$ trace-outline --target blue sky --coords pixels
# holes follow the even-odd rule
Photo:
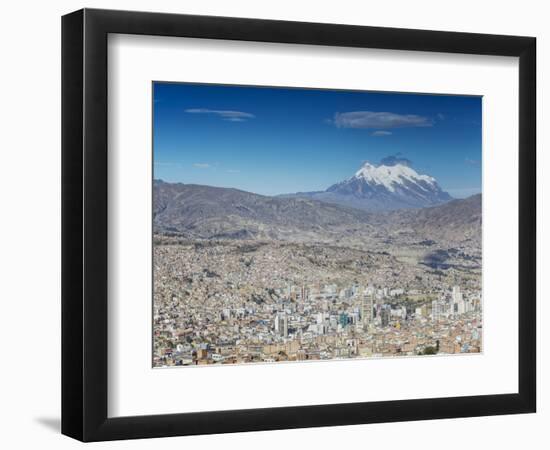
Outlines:
[[[322,190],[337,182],[351,177],[365,160],[378,165],[382,161],[407,160],[416,171],[434,176],[445,191],[458,198],[481,192],[481,97],[301,89],[154,82],[153,87],[154,122],[153,127],[154,177],[169,182],[191,183],[236,188],[265,195]]]

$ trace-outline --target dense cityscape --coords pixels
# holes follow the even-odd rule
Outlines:
[[[273,243],[184,242],[158,238],[155,248],[154,354],[152,364],[156,367],[219,364],[266,363],[274,362],[481,352],[482,335],[480,274],[449,268],[445,273],[418,265],[403,264],[385,253],[308,245]]]

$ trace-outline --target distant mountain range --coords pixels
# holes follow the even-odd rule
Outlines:
[[[179,235],[188,238],[213,239],[270,239],[300,241],[334,241],[347,236],[372,236],[377,233],[404,233],[411,232],[420,236],[450,240],[454,242],[476,238],[481,239],[481,194],[462,200],[453,200],[442,205],[426,208],[374,213],[309,197],[269,197],[235,189],[178,183],[172,184],[155,179],[153,193],[153,223],[155,233]],[[418,181],[427,189],[434,186],[435,182],[428,178]],[[398,191],[393,181],[387,181],[386,188],[391,192],[389,185]],[[409,184],[406,180],[399,184]]]
[[[455,242],[466,241],[477,241],[481,246],[482,206],[482,194],[477,194],[464,199],[456,199],[441,205],[427,208],[392,211],[381,215],[381,223],[391,224],[393,229],[402,231],[407,229],[412,233],[430,238]]]
[[[302,197],[354,207],[370,211],[386,211],[409,208],[420,208],[438,205],[453,200],[447,192],[444,192],[433,177],[420,174],[410,167],[401,163],[393,165],[382,165],[376,166],[367,162],[350,178],[335,184],[324,191],[310,192],[304,192],[293,194],[285,194],[284,197]]]
[[[178,234],[195,238],[252,238],[294,240],[299,239],[312,240],[328,238],[332,235],[352,230],[366,231],[371,228],[369,214],[361,210],[305,198],[285,198],[264,196],[235,189],[178,183],[173,184],[155,180],[153,194],[153,221],[156,232]]]

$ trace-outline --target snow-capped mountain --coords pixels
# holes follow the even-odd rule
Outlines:
[[[372,211],[391,210],[406,208],[418,208],[438,205],[449,201],[453,198],[441,189],[435,178],[428,175],[420,174],[410,167],[400,163],[393,165],[376,165],[366,162],[352,177],[329,187],[326,191],[318,192],[300,193],[294,195],[312,197],[319,200],[336,203]]]
[[[372,186],[383,186],[389,191],[394,192],[402,187],[407,183],[413,183],[418,185],[422,191],[427,191],[437,186],[435,178],[427,175],[421,175],[408,166],[400,164],[389,166],[383,165],[375,166],[367,162],[355,173],[353,179],[364,180],[367,185]]]

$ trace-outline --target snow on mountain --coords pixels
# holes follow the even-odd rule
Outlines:
[[[326,191],[293,194],[293,196],[308,197],[371,211],[377,211],[427,207],[434,206],[450,201],[452,197],[441,189],[435,178],[425,174],[420,174],[407,165],[401,163],[390,165],[376,165],[366,162],[352,177],[329,187]]]
[[[355,173],[354,178],[364,179],[367,183],[377,185],[382,185],[391,192],[395,192],[397,185],[402,185],[407,182],[417,183],[421,189],[428,191],[430,187],[435,187],[437,184],[435,178],[427,175],[421,175],[411,168],[405,165],[399,164],[391,166],[381,165],[377,167],[367,162]]]

